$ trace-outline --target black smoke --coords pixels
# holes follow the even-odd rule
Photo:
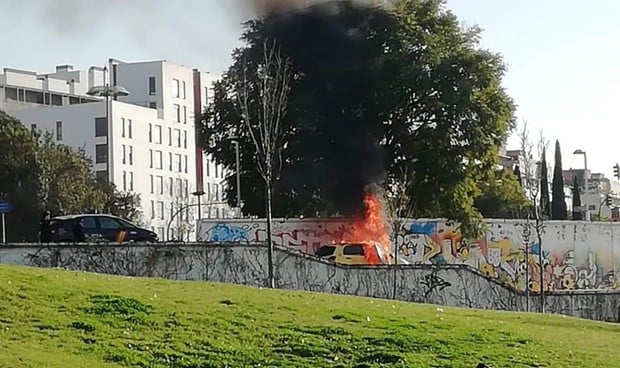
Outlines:
[[[316,195],[324,201],[323,206],[343,215],[349,215],[360,210],[368,188],[382,179],[385,173],[385,155],[381,145],[381,126],[378,106],[381,73],[378,63],[382,54],[381,41],[373,37],[375,27],[386,22],[387,14],[383,9],[364,5],[351,1],[326,1],[299,8],[299,1],[274,1],[263,23],[263,34],[279,43],[283,53],[290,58],[299,76],[295,83],[291,98],[295,109],[289,113],[298,128],[297,137],[289,152],[293,159],[303,163],[295,166],[288,174],[289,185],[309,185],[316,188]]]

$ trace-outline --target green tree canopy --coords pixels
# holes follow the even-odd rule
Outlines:
[[[112,184],[96,180],[90,168],[90,161],[83,150],[76,151],[66,146],[56,143],[51,135],[31,131],[15,119],[0,110],[0,199],[13,203],[14,210],[6,216],[7,226],[7,241],[33,241],[37,239],[38,224],[44,211],[49,209],[53,216],[76,213],[108,212],[132,219],[129,215],[135,214],[138,202],[134,195],[119,193]]]
[[[265,40],[275,39],[292,63],[294,74],[288,113],[283,123],[286,132],[279,179],[274,187],[274,216],[322,216],[351,215],[362,202],[361,197],[369,184],[382,184],[383,180],[405,170],[413,174],[408,189],[416,216],[444,216],[462,223],[466,232],[481,216],[474,206],[475,199],[481,194],[480,183],[494,180],[499,148],[513,125],[514,104],[501,85],[504,66],[499,56],[479,47],[479,28],[464,28],[454,15],[444,9],[443,1],[398,0],[388,9],[361,6],[345,1],[317,5],[303,11],[269,16],[248,22],[242,39],[246,44],[233,52],[233,63],[215,87],[214,102],[205,116],[202,137],[207,151],[220,163],[234,171],[234,152],[227,140],[232,135],[239,137],[242,156],[242,181],[246,213],[264,216],[264,196],[260,180],[253,164],[254,150],[240,119],[235,87],[244,78],[256,80],[256,75],[244,71],[257,69]],[[235,183],[233,175],[228,180],[227,198],[233,203]]]
[[[483,194],[477,198],[475,203],[476,207],[485,218],[522,218],[524,212],[531,204],[527,197],[521,184],[515,174],[509,170],[497,170],[495,176],[495,180],[482,183],[480,189]]]

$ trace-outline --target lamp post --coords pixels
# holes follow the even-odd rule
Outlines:
[[[104,66],[103,71],[103,85],[93,86],[87,91],[87,95],[94,96],[105,96],[105,115],[108,131],[106,135],[106,142],[108,151],[108,155],[106,164],[108,172],[108,180],[111,180],[112,173],[110,162],[111,164],[111,153],[112,151],[110,139],[113,133],[113,125],[110,121],[109,110],[109,97],[128,96],[129,92],[122,86],[111,86],[107,83],[106,78],[107,66]]]
[[[197,196],[198,202],[198,220],[202,219],[201,218],[201,196],[205,194],[205,192],[201,190],[202,191],[197,191],[192,193],[192,195]]]

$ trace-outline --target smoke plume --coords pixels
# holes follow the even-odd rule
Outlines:
[[[363,201],[371,186],[382,179],[385,173],[385,155],[380,145],[381,127],[377,104],[380,76],[375,63],[383,49],[372,38],[372,24],[387,13],[381,9],[365,5],[358,1],[319,1],[308,7],[299,7],[302,0],[279,1],[266,3],[256,0],[263,5],[262,10],[271,11],[264,21],[264,34],[278,41],[283,52],[304,75],[293,97],[299,110],[295,119],[301,126],[298,142],[294,148],[294,154],[310,164],[293,174],[302,186],[312,180],[329,207],[345,215],[363,211]]]

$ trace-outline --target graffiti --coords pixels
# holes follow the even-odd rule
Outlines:
[[[248,242],[249,240],[247,229],[241,227],[228,225],[223,223],[217,223],[210,231],[210,235],[209,240],[213,242],[242,242],[240,241]]]
[[[425,297],[427,297],[434,291],[441,291],[447,287],[451,286],[451,283],[446,281],[440,277],[435,273],[425,275],[424,279],[421,283],[426,287]]]
[[[477,239],[464,239],[457,223],[434,219],[424,220],[404,220],[400,229],[395,229],[396,248],[399,254],[399,259],[410,264],[430,264],[439,265],[450,264],[467,265],[490,277],[495,278],[519,290],[529,290],[533,292],[563,290],[620,289],[620,224],[604,223],[589,223],[566,221],[550,221],[545,223],[541,233],[542,247],[538,242],[538,235],[533,223],[520,220],[489,220],[487,233]],[[344,238],[352,229],[352,223],[345,219],[274,219],[273,234],[274,243],[312,254],[323,245],[330,244],[335,240]],[[266,225],[262,219],[228,220],[224,223],[220,221],[203,219],[199,226],[199,240],[210,242],[266,242]]]

